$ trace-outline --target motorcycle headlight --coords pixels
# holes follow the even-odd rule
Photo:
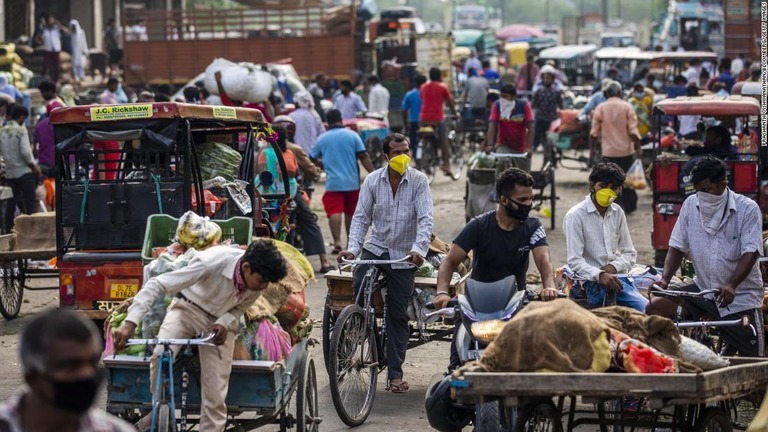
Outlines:
[[[506,323],[505,321],[499,320],[489,320],[487,321],[480,321],[471,324],[471,332],[474,338],[484,343],[489,343],[496,339]]]

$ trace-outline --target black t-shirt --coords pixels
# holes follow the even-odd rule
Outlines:
[[[535,218],[529,218],[512,231],[506,231],[500,228],[496,219],[496,211],[492,211],[473,218],[453,241],[466,252],[474,251],[472,279],[482,282],[494,282],[512,275],[516,276],[518,289],[524,289],[527,270],[529,263],[530,250],[540,246],[547,246],[546,235],[540,221]]]

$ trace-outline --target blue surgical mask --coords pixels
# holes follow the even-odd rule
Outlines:
[[[640,99],[644,98],[645,94],[644,92],[637,92],[634,94],[636,98]]]

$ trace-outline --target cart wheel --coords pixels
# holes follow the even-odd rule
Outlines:
[[[498,401],[476,404],[475,412],[474,429],[475,432],[502,432],[501,422],[501,418],[499,410],[499,405]]]
[[[16,318],[20,310],[23,298],[24,284],[25,280],[24,263],[23,259],[4,263],[2,270],[2,287],[0,287],[0,313],[5,319],[10,320]]]
[[[550,167],[550,179],[551,183],[550,188],[550,208],[551,214],[550,218],[551,222],[551,230],[554,230],[556,227],[556,206],[557,198],[556,185],[556,181],[554,165],[553,164],[551,169]]]
[[[725,411],[719,407],[707,407],[700,416],[694,428],[694,432],[733,432],[733,426],[730,419]]]
[[[327,370],[330,371],[329,355],[331,338],[333,333],[334,325],[338,317],[338,312],[330,309],[328,300],[326,300],[325,307],[323,314],[322,329],[322,345],[324,362]]]
[[[526,404],[522,409],[518,421],[517,431],[528,432],[562,432],[562,425],[561,416],[559,411],[551,400],[545,400]]]
[[[378,359],[375,336],[373,332],[366,328],[366,318],[363,309],[354,303],[344,308],[340,314],[334,326],[329,353],[329,369],[330,387],[333,404],[341,420],[348,426],[353,427],[361,425],[369,415],[373,405],[377,385]]]
[[[317,380],[314,360],[309,352],[306,352],[302,358],[298,381],[296,403],[296,430],[300,432],[317,432],[319,429],[319,413],[317,391]]]
[[[168,404],[164,403],[159,405],[157,411],[157,432],[170,432],[171,430],[169,423],[170,421],[170,408]]]

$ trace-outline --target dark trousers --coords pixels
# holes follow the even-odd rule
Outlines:
[[[415,154],[415,146],[417,142],[418,138],[419,122],[409,122],[409,136],[411,152],[411,156]]]
[[[540,144],[541,144],[545,150],[547,146],[546,139],[547,141],[547,133],[551,125],[552,121],[550,120],[545,120],[535,119],[534,126],[534,139],[532,151],[537,149]]]
[[[750,322],[754,325],[757,335],[753,334],[751,328],[739,326],[731,327],[718,327],[718,330],[727,343],[728,352],[723,355],[733,355],[737,353],[741,356],[750,357],[765,357],[765,343],[762,310],[759,308],[728,315],[722,317],[714,301],[701,298],[685,298],[683,304],[684,309],[690,313],[695,321],[705,317],[715,320],[734,320],[741,319],[745,315],[749,316]],[[701,290],[692,282],[681,287],[681,290],[696,292]]]
[[[390,265],[385,265],[380,267],[387,277],[387,293],[386,297],[387,307],[386,327],[387,333],[386,349],[387,355],[388,380],[397,379],[402,379],[403,375],[402,365],[404,361],[410,334],[409,318],[407,311],[409,302],[414,292],[415,274],[416,269],[412,268],[406,269],[392,269]],[[360,265],[355,268],[353,276],[353,285],[356,293],[360,288],[369,266],[365,265]],[[386,260],[390,259],[388,252],[378,256],[364,249],[360,259],[367,260]]]
[[[16,207],[18,206],[22,214],[31,214],[37,212],[37,207],[35,194],[37,185],[37,180],[34,174],[29,173],[15,179],[6,179],[6,184],[12,188],[13,193],[13,197],[8,201],[5,214],[5,228],[8,233],[14,226],[14,220]]]
[[[60,74],[60,52],[51,52],[45,51],[44,54],[42,75],[48,75],[53,82],[57,82],[59,78]]]
[[[294,199],[297,205],[296,210],[296,224],[304,243],[304,254],[308,256],[322,254],[326,252],[322,233],[317,223],[317,217],[313,212],[299,192]]]
[[[621,193],[616,200],[616,202],[625,212],[627,214],[634,212],[637,208],[637,204],[638,198],[635,190],[633,188],[623,188]],[[618,165],[626,173],[634,162],[636,157],[633,155],[617,158],[611,157],[603,157],[603,162],[612,162]]]

